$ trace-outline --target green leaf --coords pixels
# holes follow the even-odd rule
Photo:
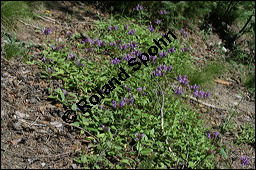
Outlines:
[[[72,110],[77,111],[77,107],[76,103],[74,103],[71,108]]]
[[[152,152],[153,150],[149,148],[145,148],[141,150],[141,154],[144,155],[146,155]]]
[[[195,166],[194,162],[189,161],[188,166],[188,168],[194,168]]]
[[[82,163],[86,163],[87,161],[86,155],[82,155],[81,159]]]
[[[223,157],[226,159],[228,158],[228,156],[223,148],[220,148],[220,151]]]
[[[125,163],[129,165],[130,165],[129,160],[127,159],[123,159],[119,162]]]

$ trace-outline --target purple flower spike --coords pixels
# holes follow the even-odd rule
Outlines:
[[[120,107],[122,107],[126,104],[124,103],[126,102],[122,101],[121,100]]]
[[[182,95],[182,89],[181,91],[180,87],[178,87],[175,92],[177,94]]]
[[[48,29],[44,28],[42,31],[42,32],[44,35],[48,35],[53,31],[49,28],[46,28]]]
[[[156,24],[160,24],[162,20],[157,19],[155,22]]]
[[[216,132],[214,134],[214,138],[217,139],[219,134],[220,133]]]
[[[143,7],[142,6],[138,4],[135,8],[135,10],[139,11],[143,9]]]
[[[129,100],[129,101],[131,105],[134,101],[134,98],[132,96]]]
[[[135,35],[135,29],[131,29],[133,30],[128,31],[128,35]]]
[[[211,137],[211,135],[209,134],[207,134],[207,138],[210,139]]]
[[[117,102],[116,101],[112,101],[112,105],[115,109],[117,106]]]
[[[250,162],[247,157],[240,156],[242,157],[240,157],[242,165],[242,166],[247,165],[250,163]]]
[[[151,25],[147,28],[152,32],[154,31],[154,29],[152,25]]]
[[[182,84],[187,85],[189,81],[187,79],[187,75],[182,76],[184,77],[180,76],[178,76],[178,81]]]

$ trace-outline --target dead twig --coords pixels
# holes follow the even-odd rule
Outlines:
[[[27,26],[28,26],[32,27],[36,29],[40,29],[40,28],[32,25],[24,22],[20,20],[17,20],[20,22]]]
[[[96,139],[97,143],[99,140],[96,136],[93,135],[89,132],[83,128],[82,128],[78,126],[66,123],[62,123],[65,125],[66,125],[78,128],[79,129],[84,131],[95,139]]]

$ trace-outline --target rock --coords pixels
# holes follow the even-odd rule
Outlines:
[[[222,47],[222,51],[225,53],[228,51],[225,47]]]
[[[33,104],[37,102],[37,99],[33,98],[29,99],[26,100],[30,103]]]
[[[235,95],[236,98],[241,99],[242,99],[242,96],[237,94],[238,95]]]

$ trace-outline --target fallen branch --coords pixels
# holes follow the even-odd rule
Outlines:
[[[27,26],[33,27],[33,28],[41,30],[40,29],[40,28],[32,25],[24,22],[20,20],[17,20]]]

